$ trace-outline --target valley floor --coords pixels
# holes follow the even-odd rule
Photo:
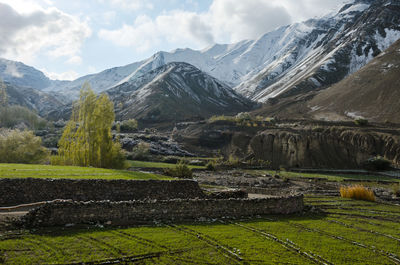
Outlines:
[[[210,220],[200,223],[191,223],[174,225],[170,224],[124,228],[80,227],[56,229],[44,229],[32,231],[18,230],[8,231],[4,228],[0,233],[0,262],[6,264],[79,264],[84,262],[88,264],[113,264],[121,262],[145,264],[315,264],[400,264],[400,206],[344,199],[328,196],[308,196],[304,199],[309,210],[306,214],[291,216],[265,216],[250,220]]]
[[[394,195],[383,196],[383,192],[387,192],[399,186],[399,180],[397,176],[329,174],[317,173],[282,172],[255,170],[205,171],[198,168],[194,174],[196,179],[204,189],[210,190],[232,188],[248,189],[251,198],[262,197],[264,191],[281,193],[294,191],[305,193],[305,212],[297,215],[283,216],[258,216],[252,219],[230,219],[212,220],[205,217],[199,222],[171,224],[157,223],[151,226],[115,227],[72,225],[61,227],[27,230],[16,228],[3,220],[8,216],[20,216],[30,209],[32,205],[12,210],[0,209],[0,264],[178,264],[400,264],[400,205],[386,203]],[[139,170],[155,168],[152,174],[139,171],[120,171],[74,167],[59,167],[31,165],[0,164],[0,178],[13,177],[68,178],[155,179],[168,178],[155,174],[158,169],[172,166],[164,163],[153,163],[132,161],[130,166]],[[340,198],[338,190],[340,186],[357,183],[374,188],[380,202],[368,202]]]

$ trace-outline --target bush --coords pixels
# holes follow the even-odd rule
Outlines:
[[[167,157],[163,157],[161,160],[161,162],[175,164],[179,163],[179,162],[181,159],[177,157],[171,156],[165,156]]]
[[[369,123],[367,119],[364,119],[361,118],[354,120],[354,123],[359,126],[365,126],[369,124],[367,123]]]
[[[209,161],[206,165],[206,170],[213,171],[216,169],[216,166],[214,161]]]
[[[40,137],[35,136],[32,131],[21,131],[17,130],[1,129],[0,132],[0,163],[22,163],[31,164],[38,163],[47,162],[49,157],[50,152],[46,148],[42,146],[42,142]]]
[[[380,156],[376,156],[367,160],[362,164],[363,168],[367,169],[368,170],[378,171],[379,170],[386,170],[390,169],[391,165],[391,162],[387,160]]]
[[[393,192],[396,197],[400,197],[400,184],[398,184],[393,187]]]
[[[270,167],[271,163],[272,162],[260,159],[256,159],[252,158],[250,159],[245,161],[245,164],[251,167],[255,167],[266,168]]]
[[[261,116],[257,116],[253,117],[250,113],[246,112],[241,112],[243,113],[240,113],[235,116],[227,116],[223,115],[217,116],[213,116],[207,121],[210,123],[214,123],[222,121],[228,123],[235,124],[238,126],[256,127],[261,126],[266,126],[275,122],[274,118],[265,117]]]
[[[182,161],[181,161],[173,168],[164,169],[164,174],[169,176],[178,178],[187,179],[191,179],[193,178],[193,174],[191,169],[187,166],[187,164]]]
[[[140,142],[132,151],[130,155],[129,159],[133,160],[148,161],[150,160],[150,144],[145,142]]]
[[[47,121],[39,116],[33,111],[28,109],[28,108],[16,105],[12,105],[14,106],[9,106],[5,107],[0,105],[0,127],[14,128],[22,124],[27,127],[34,130],[41,129],[45,128],[47,125]]]
[[[363,186],[359,185],[354,185],[356,186],[342,187],[340,189],[340,193],[342,198],[349,198],[353,199],[371,201],[375,201],[375,196],[373,191]]]
[[[123,132],[133,132],[137,131],[138,126],[138,122],[134,119],[130,119],[128,120],[124,120],[126,121],[119,122],[120,127],[120,131]]]

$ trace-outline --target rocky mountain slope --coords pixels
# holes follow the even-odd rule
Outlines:
[[[18,105],[26,107],[29,109],[33,110],[42,116],[47,116],[48,113],[63,106],[63,103],[56,97],[44,92],[28,87],[23,87],[12,85],[8,83],[4,83],[6,88],[6,92],[8,97],[8,103],[11,105]]]
[[[299,24],[292,30],[288,27],[289,32],[302,30],[304,34],[295,36],[288,44],[279,39],[277,45],[281,46],[275,55],[277,59],[268,64],[260,73],[239,85],[237,90],[256,100],[264,102],[271,98],[279,98],[301,94],[333,84],[359,69],[388,47],[400,37],[400,6],[398,1],[382,0],[371,1],[365,0],[360,0],[345,6],[335,15],[307,21]]]
[[[359,71],[320,93],[307,104],[310,109],[310,116],[317,119],[328,119],[333,120],[351,118],[363,117],[373,121],[382,122],[388,121],[398,123],[400,123],[400,106],[399,102],[400,96],[400,39],[388,49],[382,53]]]
[[[304,118],[311,119],[335,121],[344,120],[353,120],[359,118],[364,118],[376,122],[385,122],[400,123],[400,105],[398,100],[400,96],[400,39],[358,71],[339,82],[326,89],[313,91],[285,98],[281,98],[264,104],[262,108],[254,111],[254,115],[263,115],[286,119],[300,119]]]
[[[134,118],[148,122],[180,121],[188,119],[199,118],[205,118],[217,114],[233,114],[242,111],[246,111],[252,108],[253,103],[237,94],[225,84],[206,74],[190,64],[184,63],[169,63],[136,78],[135,81],[129,81],[107,91],[116,106],[117,115],[121,119]]]

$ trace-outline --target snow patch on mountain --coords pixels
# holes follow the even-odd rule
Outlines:
[[[385,31],[385,35],[387,36],[383,36],[378,32],[376,32],[375,37],[374,37],[377,43],[378,47],[381,51],[383,51],[389,47],[392,44],[399,39],[400,39],[400,31],[386,28]]]
[[[20,78],[21,78],[25,75],[24,74],[19,72],[16,66],[16,62],[6,62],[6,68],[4,72],[4,73],[13,77]]]
[[[340,13],[343,14],[348,14],[352,12],[362,12],[371,6],[369,4],[359,3],[360,4],[356,4],[351,6],[345,10]]]

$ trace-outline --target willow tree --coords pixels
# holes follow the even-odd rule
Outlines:
[[[0,78],[0,127],[4,126],[4,128],[7,124],[9,119],[8,110],[8,96],[6,91],[6,87],[2,80]]]
[[[61,164],[84,166],[89,166],[105,168],[123,168],[125,159],[121,147],[118,141],[113,142],[111,130],[115,117],[113,104],[110,100],[107,95],[103,94],[97,96],[86,82],[81,89],[79,100],[74,103],[71,118],[66,125],[62,136],[58,144],[59,146],[58,155],[55,162]]]

